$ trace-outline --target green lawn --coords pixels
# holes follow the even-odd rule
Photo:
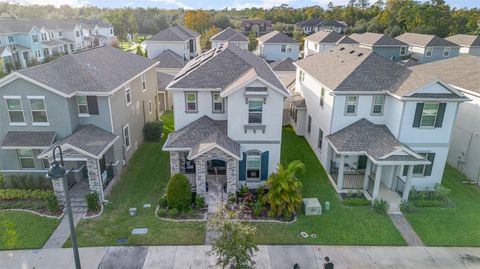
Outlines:
[[[317,197],[324,206],[325,201],[331,202],[331,210],[320,216],[306,216],[299,214],[297,222],[290,224],[282,224],[264,223],[256,224],[258,241],[262,244],[307,244],[350,245],[406,245],[403,239],[388,217],[374,213],[367,207],[343,207],[323,168],[304,138],[296,136],[292,128],[284,128],[282,142],[282,154],[281,159],[282,163],[288,163],[294,160],[300,160],[306,165],[306,171],[299,177],[303,183],[303,198]],[[317,234],[317,239],[305,239],[299,234],[303,231]]]
[[[444,173],[442,184],[452,190],[448,196],[455,206],[452,208],[421,208],[411,213],[405,214],[408,220],[426,245],[435,246],[480,246],[480,187],[473,185],[466,185],[461,182],[466,180],[465,176],[457,172],[454,168],[447,166]]]
[[[26,249],[41,248],[57,226],[60,220],[43,217],[27,212],[15,212],[11,211],[9,212],[5,211],[0,213],[0,250],[13,249]]]
[[[160,150],[167,136],[166,133],[161,143],[146,143],[142,144],[129,162],[121,179],[106,198],[110,202],[106,205],[104,213],[98,218],[87,220],[82,220],[77,229],[79,246],[96,246],[117,245],[117,240],[121,238],[128,238],[126,245],[151,245],[174,244],[204,244],[204,223],[170,222],[157,219],[153,214],[158,200],[164,193],[164,189],[169,177],[169,154]],[[166,112],[162,118],[165,125],[163,130],[167,133],[173,130],[173,116],[172,112]],[[147,235],[131,235],[132,228],[150,228]],[[130,207],[137,207],[140,213],[135,217],[131,217],[127,214]],[[153,208],[142,208],[144,203],[151,203]]]

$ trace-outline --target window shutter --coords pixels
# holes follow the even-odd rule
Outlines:
[[[435,127],[442,127],[445,111],[446,107],[446,103],[441,103],[440,102],[439,107],[437,114],[437,118],[435,123]]]
[[[89,114],[94,115],[98,115],[99,113],[98,103],[97,98],[96,96],[87,96],[87,102]]]
[[[424,103],[417,103],[416,108],[414,120],[413,125],[413,127],[420,127],[421,116],[422,116],[423,111]]]
[[[246,153],[243,153],[243,158],[240,162],[239,160],[239,181],[245,181],[246,179]]]
[[[269,151],[266,151],[261,154],[261,180],[267,180],[268,178],[268,169],[269,155]]]
[[[431,162],[431,164],[426,166],[425,168],[425,172],[424,176],[431,176],[433,165],[435,157],[435,153],[429,153],[427,157],[427,160]]]

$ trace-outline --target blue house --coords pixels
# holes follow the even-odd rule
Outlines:
[[[368,49],[372,50],[379,55],[383,57],[391,60],[398,61],[403,57],[407,55],[408,44],[391,37],[384,34],[367,32],[360,34],[352,34],[348,37],[359,43],[359,47]]]
[[[433,35],[422,34],[412,33],[405,33],[395,38],[396,39],[409,45],[408,50],[412,58],[416,60],[420,63],[424,63],[433,62],[438,60],[450,58],[459,56],[460,46],[457,44],[440,37]]]

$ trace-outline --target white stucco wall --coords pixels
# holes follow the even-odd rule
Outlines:
[[[181,56],[186,57],[188,60],[189,53],[187,45],[187,42],[182,41],[176,42],[171,42],[149,41],[145,41],[148,55],[148,58],[152,59],[153,58],[157,56],[165,50],[169,49]]]
[[[268,44],[260,43],[259,42],[258,47],[259,54],[260,56],[272,61],[281,60],[286,58],[290,58],[294,60],[298,60],[299,54],[299,44],[285,44],[293,46],[291,52],[281,52],[282,44],[274,44],[266,43]]]
[[[235,45],[243,49],[248,50],[248,42],[226,42],[231,45]],[[220,44],[225,43],[224,41],[212,41],[211,43],[211,47],[213,48],[217,48]]]

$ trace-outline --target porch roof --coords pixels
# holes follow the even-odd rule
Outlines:
[[[63,150],[69,149],[90,157],[97,159],[101,159],[103,155],[115,142],[118,138],[118,136],[94,125],[90,124],[88,125],[79,125],[72,134],[58,141],[42,152],[38,156],[38,158],[44,158],[51,154],[55,146],[61,146]]]
[[[291,95],[291,102],[294,107],[298,109],[306,109],[306,105],[305,98],[298,92]]]
[[[214,148],[217,148],[238,159],[241,159],[240,152],[240,146],[238,143],[227,136],[227,122],[214,120],[207,116],[203,116],[192,122],[186,126],[172,133],[170,133],[162,150],[169,151],[189,151],[188,159],[192,159]]]
[[[44,149],[50,146],[54,141],[56,136],[56,132],[46,131],[8,131],[2,143],[1,148],[4,149],[19,149],[23,148],[36,149]]]
[[[365,154],[376,163],[384,163],[388,162],[395,163],[400,162],[404,163],[425,164],[429,164],[429,161],[416,153],[410,148],[396,139],[385,125],[375,124],[363,118],[348,126],[326,137],[329,142],[337,153],[352,154]]]

